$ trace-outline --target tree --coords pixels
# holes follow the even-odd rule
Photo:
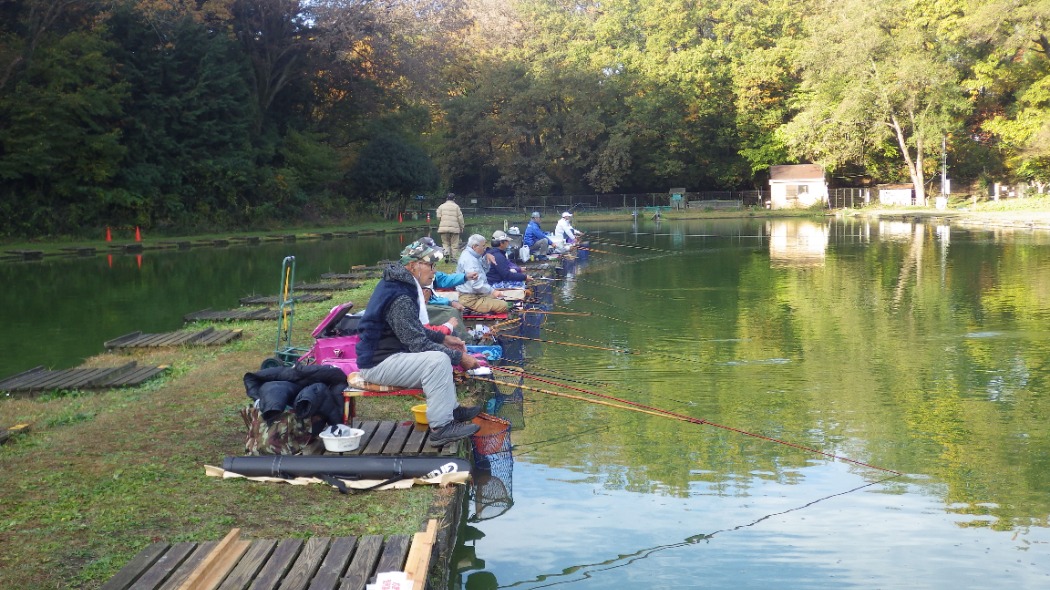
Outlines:
[[[881,155],[896,160],[915,188],[918,203],[924,203],[927,166],[932,172],[937,162],[927,162],[927,152],[939,149],[942,138],[955,127],[969,105],[960,89],[960,73],[952,64],[954,46],[938,33],[935,16],[924,3],[904,4],[890,0],[829,0],[808,19],[810,33],[806,50],[802,55],[803,81],[797,96],[798,114],[779,131],[794,155],[811,159],[831,170],[848,162],[876,162]]]
[[[256,158],[252,133],[256,120],[255,103],[251,100],[250,79],[247,61],[235,43],[222,33],[211,32],[188,16],[171,15],[148,22],[132,10],[117,11],[110,22],[110,30],[122,49],[120,53],[123,75],[132,88],[126,103],[123,143],[128,149],[120,171],[120,190],[109,195],[112,215],[132,215],[134,223],[184,224],[206,219],[210,222],[233,218],[253,203],[249,198],[255,191]]]
[[[13,92],[0,96],[0,120],[6,122],[0,130],[0,180],[4,181],[0,227],[7,231],[31,228],[37,231],[68,231],[87,223],[97,222],[97,204],[117,172],[124,153],[118,121],[122,115],[121,103],[128,86],[120,80],[112,56],[113,45],[92,32],[76,32],[41,43]]]
[[[409,195],[436,189],[439,179],[436,166],[422,149],[395,135],[381,135],[372,140],[361,153],[351,173],[358,196],[364,200],[375,200],[382,215],[389,218],[393,211],[405,211]]]
[[[966,84],[982,103],[988,105],[985,116],[977,122],[979,132],[990,134],[996,140],[1014,175],[1044,184],[1050,181],[1050,38],[1046,32],[1050,21],[1050,3],[1043,0],[971,0],[959,34],[978,54],[979,58]]]

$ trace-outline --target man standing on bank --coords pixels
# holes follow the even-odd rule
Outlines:
[[[458,407],[452,365],[460,365],[467,370],[479,367],[478,359],[466,353],[465,343],[459,338],[425,329],[423,323],[425,304],[422,286],[432,284],[435,272],[434,265],[443,258],[441,251],[417,241],[411,244],[402,251],[399,263],[388,266],[376,287],[359,324],[360,339],[356,347],[359,370],[362,378],[368,382],[402,388],[422,388],[427,402],[427,418],[431,428],[430,442],[439,445],[471,436],[480,429],[470,421],[480,413],[480,407]]]
[[[455,202],[455,195],[451,192],[446,195],[446,202],[439,206],[436,211],[438,226],[438,232],[441,238],[444,255],[451,261],[460,249],[460,236],[465,228],[465,223],[461,208]]]

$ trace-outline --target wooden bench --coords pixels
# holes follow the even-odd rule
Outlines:
[[[241,541],[239,529],[234,529],[220,542],[155,543],[143,550],[102,586],[102,590],[277,590],[361,590],[381,572],[404,571],[412,578],[415,588],[424,588],[432,559],[438,521],[430,520],[425,531],[412,537],[405,535],[350,537],[314,537],[307,539]]]

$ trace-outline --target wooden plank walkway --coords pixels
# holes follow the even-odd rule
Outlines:
[[[213,327],[209,328],[195,332],[189,331],[182,331],[154,334],[136,331],[105,342],[104,345],[107,350],[119,349],[190,345],[197,346],[211,346],[224,344],[242,337],[242,330],[231,330],[227,329],[217,330]]]
[[[303,539],[241,541],[239,537],[230,541],[200,543],[186,542],[171,544],[160,542],[151,544],[102,586],[102,590],[173,590],[185,588],[231,590],[286,590],[361,590],[381,572],[405,570],[412,538],[407,535],[348,537],[314,537]]]
[[[242,298],[238,301],[242,305],[258,305],[263,304],[267,305],[280,303],[281,299],[281,295],[274,295],[272,296],[253,296]],[[297,295],[294,296],[295,301],[305,303],[325,301],[333,297],[328,294],[315,294]]]
[[[150,366],[139,366],[133,361],[119,367],[93,368],[77,368],[53,371],[39,366],[0,381],[0,391],[25,393],[75,389],[84,390],[95,390],[138,385],[168,369],[168,365]]]
[[[260,309],[240,309],[221,311],[214,311],[210,309],[206,309],[188,314],[183,317],[184,322],[205,321],[228,321],[251,320],[275,320],[279,318],[280,311],[268,308],[262,308]]]
[[[347,281],[339,281],[335,282],[304,283],[295,286],[293,291],[335,291],[355,289],[361,287],[360,283],[355,283]]]

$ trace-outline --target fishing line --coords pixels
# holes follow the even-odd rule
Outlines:
[[[508,584],[497,586],[497,588],[509,588],[546,581],[556,578],[579,574],[582,578],[556,580],[544,585],[531,587],[536,589],[576,582],[584,578],[591,578],[592,572],[602,572],[625,567],[659,552],[671,549],[685,547],[709,541],[716,535],[723,533],[729,533],[751,527],[771,518],[806,509],[824,501],[856,492],[899,477],[900,475],[891,476],[847,490],[816,499],[803,505],[763,516],[751,522],[726,529],[722,529],[709,533],[702,533],[690,536],[680,542],[654,546],[636,551],[630,554],[624,554],[602,562],[572,566],[556,574],[543,574],[530,580],[522,580]]]
[[[817,454],[830,458],[885,472],[901,475],[898,471],[873,465],[817,449],[725,425],[702,419],[696,418],[612,396],[584,390],[565,385],[554,383],[553,384],[568,389],[583,392],[593,396],[618,402],[614,403],[528,386],[523,384],[518,385],[480,377],[475,377],[475,379],[509,387],[521,388],[558,397],[570,399],[632,411],[660,417],[665,417],[699,425],[709,425],[729,431],[766,441]]]

